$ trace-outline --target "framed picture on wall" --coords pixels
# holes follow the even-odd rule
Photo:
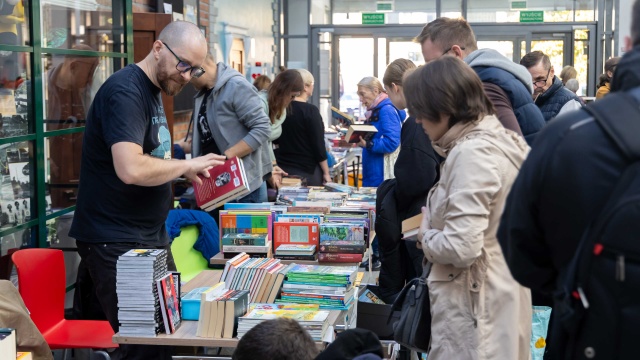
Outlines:
[[[184,20],[195,24],[198,25],[198,1],[196,0],[184,0],[184,7],[183,11],[184,15]]]

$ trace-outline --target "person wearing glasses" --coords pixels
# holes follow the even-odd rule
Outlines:
[[[536,134],[540,131],[545,124],[544,118],[531,99],[533,89],[530,76],[524,68],[514,63],[495,50],[491,49],[478,49],[475,35],[469,24],[463,19],[453,19],[441,17],[425,25],[420,34],[414,40],[421,44],[423,57],[427,63],[445,55],[454,56],[469,64],[480,78],[483,84],[484,90],[494,106],[498,118],[504,127],[524,136],[528,144],[532,144]]]
[[[75,238],[81,261],[88,269],[99,305],[115,332],[119,331],[118,300],[116,289],[116,263],[119,256],[132,249],[141,248],[162,248],[168,252],[168,269],[176,269],[171,255],[168,235],[165,229],[165,221],[172,204],[171,181],[181,176],[200,183],[199,174],[208,177],[208,170],[214,166],[223,164],[224,156],[211,154],[187,160],[172,160],[166,145],[171,143],[161,95],[176,95],[192,78],[201,76],[204,72],[201,66],[206,55],[206,41],[198,27],[188,22],[179,21],[170,23],[162,30],[148,55],[138,63],[129,65],[111,75],[98,91],[88,112],[83,140],[79,187],[75,214],[69,235]],[[122,344],[111,357],[121,359],[171,359],[171,349],[167,347]]]
[[[546,122],[550,121],[557,116],[569,111],[580,109],[583,105],[577,95],[565,87],[561,79],[555,76],[554,69],[548,56],[540,51],[534,51],[527,54],[521,59],[520,64],[526,68],[531,75],[534,88],[533,98],[536,104],[540,109]]]
[[[242,158],[251,193],[237,201],[244,203],[267,202],[267,190],[264,178],[273,171],[267,145],[271,132],[269,119],[265,113],[257,91],[241,73],[221,62],[216,63],[214,56],[210,53],[206,58],[203,66],[206,72],[200,77],[191,80],[192,84],[200,92],[196,95],[192,121],[194,125],[192,148],[192,154],[196,156],[210,153],[223,155],[227,158],[238,157]]]

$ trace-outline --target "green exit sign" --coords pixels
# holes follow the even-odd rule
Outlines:
[[[376,10],[379,11],[389,11],[387,12],[393,11],[393,2],[388,2],[380,1],[376,3]]]
[[[544,11],[520,11],[520,22],[523,23],[540,23],[544,22]]]
[[[383,13],[362,13],[362,24],[365,25],[384,25],[385,23],[385,14]]]
[[[527,7],[527,1],[511,1],[511,8],[512,10],[521,9],[526,9]]]

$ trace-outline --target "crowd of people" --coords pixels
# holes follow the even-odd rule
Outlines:
[[[371,246],[381,267],[380,288],[383,299],[391,303],[407,281],[421,273],[426,263],[432,268],[427,278],[432,316],[430,359],[529,359],[533,305],[559,306],[556,295],[585,231],[604,207],[626,169],[639,159],[619,146],[569,86],[576,78],[575,69],[565,67],[558,78],[548,56],[538,50],[525,55],[517,65],[492,49],[479,49],[471,26],[463,19],[439,18],[427,24],[416,38],[426,64],[417,68],[409,59],[391,61],[381,81],[367,76],[357,84],[359,99],[366,109],[363,120],[379,130],[370,140],[361,138],[363,186],[377,187],[376,238]],[[314,77],[305,69],[284,69],[270,82],[261,77],[255,84],[208,53],[205,37],[195,25],[177,20],[163,29],[146,58],[113,74],[98,91],[86,117],[77,205],[70,235],[76,239],[83,265],[92,281],[99,306],[117,332],[116,259],[131,248],[163,248],[169,251],[169,269],[175,269],[164,224],[171,205],[170,182],[179,176],[200,183],[199,175],[208,177],[208,170],[235,156],[243,158],[251,192],[239,202],[267,202],[267,187],[277,189],[286,174],[304,176],[312,186],[330,182],[322,119],[317,106],[307,103],[314,90]],[[259,351],[265,359],[313,359],[317,354],[313,341],[294,322],[282,320],[256,327],[241,340],[234,359],[252,358]],[[632,45],[624,57],[607,60],[601,94],[611,92],[595,103],[640,97],[640,0],[633,5]],[[562,319],[553,317],[548,340],[550,359],[576,358],[597,352],[600,358],[632,358],[633,343],[629,335],[591,345],[587,332],[568,333]],[[189,81],[199,90],[194,102],[192,138],[184,144],[193,153],[189,160],[173,161],[165,146],[167,122],[160,94],[176,95]],[[171,359],[169,347],[119,344],[118,359]],[[400,230],[402,220],[422,213],[418,242],[403,242]],[[618,257],[617,279],[624,281],[625,259]],[[616,329],[599,329],[602,338],[616,337]],[[587,298],[580,287],[570,295],[585,303]],[[376,350],[364,355],[380,357]],[[640,304],[626,304],[636,311]],[[630,133],[639,126],[628,124]],[[638,143],[626,145],[638,150]]]

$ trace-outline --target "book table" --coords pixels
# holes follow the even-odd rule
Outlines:
[[[306,265],[320,265],[343,266],[359,266],[359,262],[335,263],[330,263],[324,262],[320,263],[316,260],[310,261],[312,260],[281,260],[281,263],[287,265],[291,263],[301,264]],[[224,266],[229,259],[225,259],[221,252],[210,258],[210,265],[220,265]]]
[[[170,335],[162,333],[154,337],[134,336],[123,336],[117,333],[113,336],[113,342],[120,344],[159,345],[207,347],[216,347],[235,348],[239,340],[236,338],[231,339],[205,338],[196,336],[197,325],[198,321],[183,320],[180,326],[175,333]],[[219,282],[222,272],[219,270],[205,270],[184,285],[181,291],[183,296],[194,288],[212,286]],[[344,323],[344,319],[347,311],[331,310],[329,317],[329,325],[334,326]],[[318,349],[324,349],[326,345],[322,342],[317,342]]]

